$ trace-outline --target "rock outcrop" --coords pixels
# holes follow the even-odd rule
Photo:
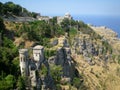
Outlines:
[[[75,69],[73,61],[71,57],[71,47],[70,49],[69,44],[66,38],[65,37],[61,37],[58,39],[57,50],[56,55],[49,58],[49,60],[48,60],[50,64],[52,64],[61,65],[63,69],[62,71],[63,71],[62,77],[67,78],[69,78],[71,80],[73,78]]]
[[[71,57],[71,51],[69,47],[63,47],[59,48],[56,55],[55,64],[57,65],[61,65],[63,68],[63,75],[62,76],[64,77],[73,78],[74,74],[74,64]]]

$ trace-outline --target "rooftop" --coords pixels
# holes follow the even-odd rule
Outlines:
[[[43,46],[39,45],[38,45],[34,47],[32,48],[34,49],[43,49]]]

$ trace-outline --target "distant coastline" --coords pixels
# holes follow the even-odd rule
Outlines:
[[[100,26],[104,26],[111,29],[117,33],[119,38],[120,38],[120,16],[114,17],[116,16],[99,16],[95,15],[97,16],[93,15],[73,15],[73,17],[75,20],[79,20],[83,21],[87,24],[89,24],[100,27]]]

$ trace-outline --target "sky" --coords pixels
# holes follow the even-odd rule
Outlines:
[[[109,16],[107,15],[112,16],[120,16],[120,0],[58,0],[60,1],[56,0],[0,0],[0,2],[4,3],[10,1],[15,2],[13,3],[18,4],[24,7],[28,10],[32,12],[42,13],[40,14],[43,15],[49,15],[53,16],[58,15],[63,15],[67,12],[68,12],[72,15],[104,15]]]

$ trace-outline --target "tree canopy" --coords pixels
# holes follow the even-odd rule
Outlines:
[[[26,9],[19,5],[13,3],[13,2],[10,1],[5,3],[4,4],[0,2],[0,10],[1,8],[0,12],[0,16],[5,16],[6,17],[10,15],[23,16],[28,16],[35,17],[36,19],[37,13],[33,12],[30,12]]]

